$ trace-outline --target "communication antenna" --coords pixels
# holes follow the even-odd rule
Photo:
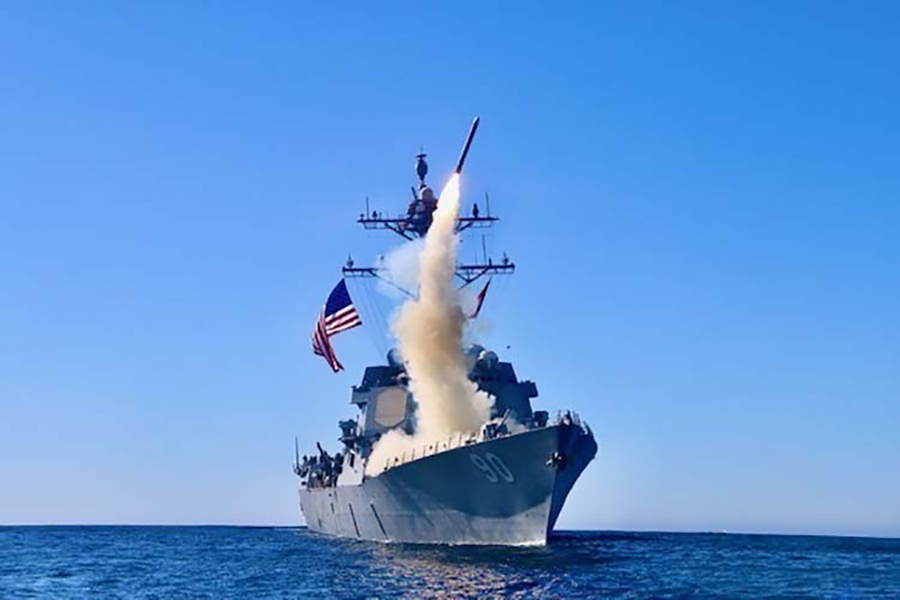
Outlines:
[[[432,191],[425,183],[428,167],[425,154],[422,150],[416,157],[416,172],[420,181],[420,187],[418,191],[412,186],[413,199],[406,214],[395,217],[387,217],[383,214],[370,212],[368,197],[366,197],[366,212],[357,221],[367,230],[386,230],[391,231],[409,241],[425,237],[433,219],[433,213],[437,206],[437,199]],[[477,258],[474,264],[458,264],[455,273],[463,288],[486,275],[506,275],[515,273],[515,264],[506,257],[500,261],[493,261],[487,255],[484,235],[482,239],[483,261]],[[500,219],[491,215],[489,195],[485,192],[486,214],[479,214],[476,210],[469,216],[458,216],[455,232],[460,233],[470,228],[490,228]],[[357,267],[350,261],[341,269],[344,277],[373,277],[399,288],[395,282],[391,281],[382,267]],[[461,173],[480,121],[476,116],[471,125],[455,169],[456,173]],[[407,290],[401,290],[414,298],[414,293]]]

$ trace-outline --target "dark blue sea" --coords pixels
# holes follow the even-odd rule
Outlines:
[[[900,598],[900,540],[801,536],[595,532],[562,532],[545,548],[487,548],[393,545],[327,538],[297,528],[191,527],[0,527],[0,598],[349,598],[430,597],[688,598],[699,597],[746,598],[774,597],[795,598]]]

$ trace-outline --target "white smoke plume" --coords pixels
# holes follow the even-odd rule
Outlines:
[[[387,273],[387,281],[378,278],[377,287],[379,292],[392,299],[404,299],[408,297],[407,291],[418,289],[418,277],[421,257],[424,246],[424,239],[417,239],[398,247],[377,262],[376,266]]]
[[[372,476],[382,472],[388,459],[449,437],[456,433],[477,431],[489,419],[492,400],[468,378],[468,363],[462,349],[462,339],[466,316],[461,306],[459,293],[454,284],[459,239],[455,229],[459,207],[459,174],[454,174],[442,192],[421,252],[418,272],[419,298],[407,300],[392,326],[410,378],[410,388],[418,404],[415,433],[410,435],[394,430],[384,435],[374,447],[367,466],[367,473]]]

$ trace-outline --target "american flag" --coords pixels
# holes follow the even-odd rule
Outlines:
[[[346,282],[342,279],[329,296],[315,324],[312,337],[312,347],[314,353],[323,357],[335,372],[342,371],[343,367],[338,360],[330,343],[330,336],[363,324],[353,304],[346,287]]]

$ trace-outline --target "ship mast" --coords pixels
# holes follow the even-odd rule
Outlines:
[[[361,213],[357,221],[367,230],[378,230],[391,231],[409,241],[425,237],[433,221],[433,213],[437,206],[438,199],[425,181],[428,170],[425,153],[418,153],[416,157],[416,170],[419,180],[418,186],[411,188],[412,198],[405,215],[390,217],[376,210],[370,210],[368,198],[366,200],[366,212]],[[460,287],[465,287],[487,275],[509,275],[515,273],[515,265],[504,252],[499,262],[487,256],[484,244],[482,244],[483,256],[474,263],[457,263],[455,275],[461,282]],[[468,215],[459,214],[456,225],[456,232],[460,233],[471,228],[490,228],[500,219],[490,213],[490,197],[485,193],[484,214],[477,203],[473,204]],[[380,267],[357,267],[351,257],[342,269],[344,277],[373,277],[382,279],[395,286],[395,284],[383,277],[384,269]],[[477,124],[476,120],[466,142],[457,170],[461,169],[464,160]]]

